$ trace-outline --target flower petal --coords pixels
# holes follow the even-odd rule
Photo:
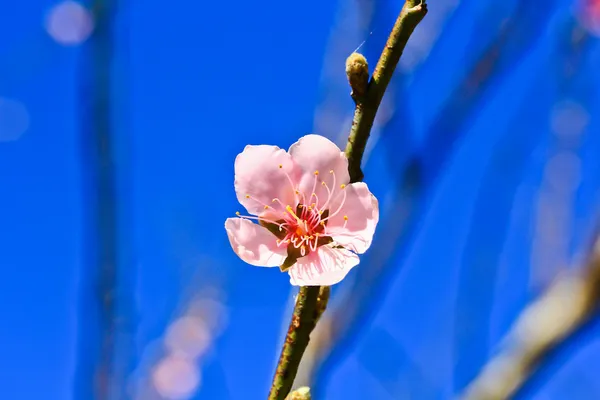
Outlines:
[[[290,283],[296,286],[329,286],[340,282],[348,273],[352,268],[359,264],[359,257],[355,254],[345,249],[334,248],[327,246],[320,246],[316,252],[312,252],[308,255],[299,259],[296,264],[289,269]]]
[[[333,238],[334,242],[357,253],[362,254],[370,247],[377,223],[379,219],[379,214],[378,201],[370,191],[366,183],[362,182],[358,182],[349,185],[344,189],[345,193],[345,200],[344,194],[340,194],[332,203],[330,210],[331,217],[327,220],[326,232]]]
[[[235,159],[235,189],[238,200],[250,214],[259,215],[265,213],[265,206],[275,207],[284,211],[280,204],[271,202],[274,198],[278,198],[284,205],[296,206],[296,197],[293,186],[297,186],[300,173],[290,155],[283,150],[276,146],[260,145],[256,146],[248,145]]]
[[[321,183],[325,182],[328,188],[332,191],[336,190],[342,184],[346,184],[349,182],[348,161],[344,153],[331,140],[319,135],[311,134],[303,137],[297,142],[290,147],[289,152],[295,162],[302,170],[302,175],[300,179],[299,189],[308,199],[314,191],[318,197],[320,204],[323,205],[329,196],[326,188]],[[314,175],[317,170],[319,175]]]
[[[264,227],[242,218],[228,218],[225,223],[225,227],[231,245],[235,253],[244,261],[255,266],[277,266],[281,265],[287,256],[287,250],[285,246],[277,247],[276,241],[276,237]]]

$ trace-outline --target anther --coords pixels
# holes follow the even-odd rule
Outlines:
[[[282,164],[279,164],[278,166],[281,170],[283,166],[282,165]]]
[[[348,219],[348,218],[345,214],[343,218],[346,222]]]
[[[340,187],[342,189],[343,189],[347,186],[345,184],[341,184]]]
[[[250,197],[249,193],[248,195],[247,193],[245,196],[246,199],[249,199]]]
[[[242,214],[238,211],[237,211],[234,213],[238,216],[239,216]]]
[[[314,173],[314,175],[319,175],[319,171],[317,169]]]

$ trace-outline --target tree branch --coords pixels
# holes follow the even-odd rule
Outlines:
[[[361,169],[361,163],[363,155],[373,124],[379,106],[396,67],[410,36],[418,24],[427,13],[427,6],[424,1],[407,0],[398,17],[377,64],[365,96],[355,96],[356,107],[347,146],[345,152],[349,160],[349,169],[351,182],[357,182],[362,180],[364,176]]]
[[[537,301],[525,309],[509,333],[504,348],[483,369],[480,374],[467,388],[463,396],[463,400],[502,400],[511,398],[548,355],[560,344],[581,328],[585,323],[597,313],[600,299],[600,235],[597,234],[586,265],[580,275],[567,275],[559,278],[551,288]]]
[[[361,164],[363,155],[377,111],[407,42],[415,28],[427,13],[427,7],[424,0],[406,0],[383,50],[364,95],[353,89],[356,106],[351,130],[345,152],[349,162],[350,183],[357,182],[363,179]],[[278,363],[268,399],[273,400],[284,400],[291,389],[301,360],[310,338],[310,334],[314,328],[320,316],[325,310],[329,296],[329,287],[301,287],[297,299],[292,318]]]

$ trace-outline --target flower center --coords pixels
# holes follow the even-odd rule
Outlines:
[[[312,251],[316,251],[317,247],[332,242],[331,235],[327,228],[327,221],[341,212],[346,198],[346,185],[342,183],[337,191],[335,174],[332,170],[328,172],[332,175],[332,187],[330,188],[325,181],[319,178],[319,171],[314,171],[314,181],[312,189],[308,197],[292,184],[291,178],[286,174],[291,187],[295,195],[296,203],[295,209],[291,204],[285,204],[278,198],[272,199],[271,204],[266,204],[248,194],[244,197],[253,200],[264,206],[265,212],[268,212],[269,218],[241,216],[239,212],[235,214],[244,218],[257,220],[262,225],[268,228],[277,238],[277,246],[287,246],[289,256],[302,257]],[[326,189],[327,197],[322,203],[316,193],[318,183]],[[344,228],[349,218],[344,216]],[[336,208],[332,213],[330,209],[332,205]]]

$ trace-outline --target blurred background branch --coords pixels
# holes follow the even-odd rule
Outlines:
[[[454,144],[462,139],[467,125],[481,107],[493,86],[500,80],[526,55],[528,50],[539,38],[551,15],[551,8],[529,3],[518,2],[515,9],[507,20],[497,20],[496,35],[480,52],[481,56],[471,64],[462,80],[457,83],[428,129],[424,143],[414,150],[397,174],[396,191],[394,198],[394,214],[381,223],[378,229],[379,239],[375,241],[362,268],[357,270],[357,277],[349,286],[343,288],[338,306],[325,316],[317,328],[307,354],[307,365],[302,366],[302,383],[307,384],[316,382],[315,390],[326,384],[328,367],[339,361],[338,356],[342,357],[353,337],[366,326],[370,311],[375,308],[386,291],[386,277],[393,273],[392,268],[397,263],[389,263],[395,255],[407,252],[420,219],[426,209],[427,197],[436,186],[438,176],[443,172],[446,161],[454,152]],[[519,145],[523,168],[537,141],[533,134],[524,143]],[[502,153],[515,150],[512,146],[517,138],[507,138],[498,151],[498,159],[503,159]],[[519,168],[515,167],[515,176],[505,183],[510,188],[520,179]],[[487,14],[497,13],[497,4],[486,5]],[[410,130],[410,115],[405,115],[406,120],[402,124],[403,129]],[[394,108],[399,109],[407,101],[400,98]],[[502,192],[506,197],[509,210],[512,203],[510,194]],[[480,29],[492,29],[487,19],[485,27],[481,24]],[[472,239],[480,242],[480,233]],[[494,170],[499,166],[491,165],[490,170]],[[406,132],[393,133],[404,136]],[[483,211],[490,215],[485,206]]]
[[[511,398],[535,369],[554,348],[589,321],[597,313],[600,302],[600,236],[596,232],[586,265],[580,274],[568,274],[559,278],[541,298],[525,309],[510,332],[502,349],[483,369],[480,374],[467,388],[463,397],[466,400],[502,400]]]

